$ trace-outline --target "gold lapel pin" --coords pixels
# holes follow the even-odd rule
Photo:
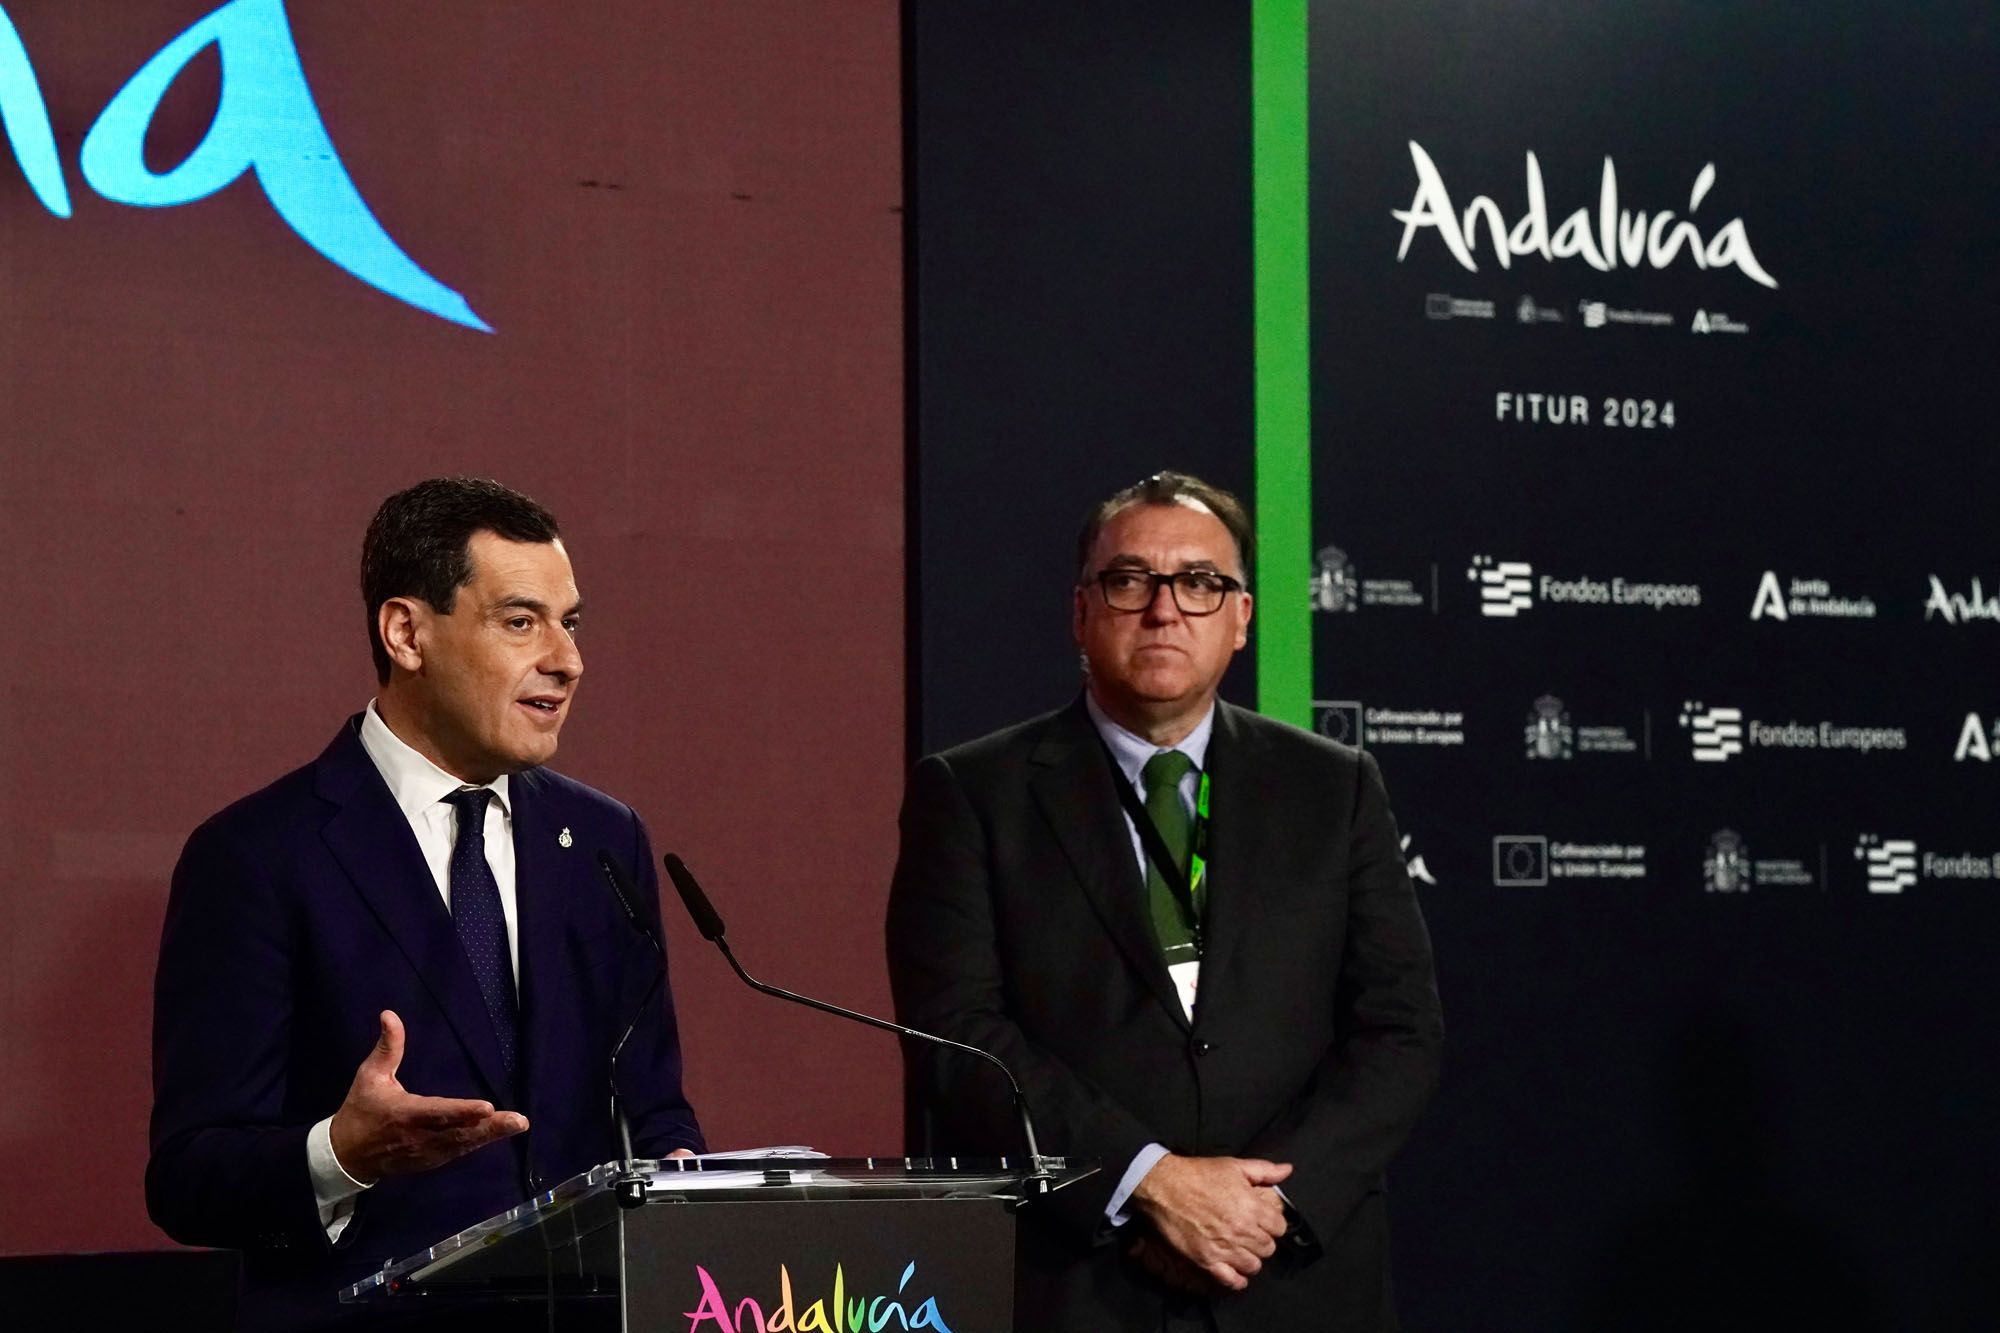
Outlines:
[[[568,827],[564,827],[559,833],[557,841],[562,848],[567,849],[573,845],[573,837],[571,831]]]

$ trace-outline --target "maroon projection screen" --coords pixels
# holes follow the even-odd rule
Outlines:
[[[7,0],[0,11],[0,439],[0,512],[17,633],[13,700],[0,720],[0,1253],[160,1245],[143,1209],[151,971],[168,876],[184,836],[206,814],[311,758],[373,689],[355,572],[361,528],[382,496],[428,474],[490,474],[543,500],[561,516],[588,604],[585,680],[556,767],[628,800],[705,880],[753,971],[863,1007],[886,1008],[879,930],[902,760],[902,397],[898,40],[895,4],[660,3],[656,0],[119,0]],[[691,1093],[716,1147],[802,1141],[845,1153],[898,1147],[897,1057],[892,1041],[749,995],[667,904]]]

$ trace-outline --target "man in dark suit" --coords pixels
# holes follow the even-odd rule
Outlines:
[[[607,1099],[610,1051],[662,964],[621,910],[597,863],[604,851],[633,875],[657,935],[657,887],[645,828],[628,806],[546,769],[581,678],[578,589],[554,519],[538,504],[493,482],[443,478],[385,500],[364,540],[362,580],[380,689],[314,762],[220,812],[192,834],[174,876],[156,975],[153,1114],[146,1186],[150,1215],[177,1241],[245,1250],[244,1327],[315,1327],[335,1318],[340,1287],[620,1153]],[[681,1089],[679,1047],[670,994],[663,984],[620,1056],[620,1097],[641,1156],[701,1150],[701,1132]]]
[[[1216,700],[1223,669],[1248,637],[1250,524],[1236,498],[1184,474],[1162,473],[1116,495],[1093,511],[1080,538],[1072,627],[1087,666],[1084,696],[1067,708],[923,760],[910,776],[888,922],[891,977],[903,1021],[998,1053],[1021,1081],[1047,1152],[1097,1159],[1103,1169],[1026,1215],[1017,1270],[1017,1326],[1024,1329],[1392,1330],[1383,1171],[1425,1104],[1436,1077],[1442,1031],[1429,946],[1379,774],[1370,756]],[[982,1062],[925,1052],[917,1067],[943,1152],[1018,1155],[1019,1132],[1005,1088]]]

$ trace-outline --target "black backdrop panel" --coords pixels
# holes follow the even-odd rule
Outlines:
[[[912,383],[915,447],[912,522],[913,747],[921,754],[1065,703],[1081,685],[1068,628],[1076,530],[1089,504],[1161,467],[1192,471],[1248,497],[1251,481],[1251,349],[1249,27],[1235,7],[1206,4],[990,4],[950,0],[909,6],[912,230]],[[1247,703],[1251,664],[1240,656],[1229,683]]]
[[[1828,5],[1316,3],[1311,28],[1313,390],[1314,672],[1319,724],[1371,746],[1386,771],[1437,944],[1449,1035],[1444,1087],[1391,1178],[1400,1306],[1411,1329],[1964,1328],[1991,1322],[2000,1054],[1989,943],[2000,915],[1996,774],[2000,569],[1990,405],[1995,31],[1987,9],[1849,1]],[[1076,682],[1062,627],[1071,531],[1084,500],[1166,461],[1250,491],[1249,16],[1231,8],[926,5],[912,16],[919,745],[933,749],[1060,700]],[[1459,224],[1482,195],[1464,265],[1424,211],[1416,142]],[[1592,264],[1582,234],[1602,250],[1606,159],[1617,184],[1609,263]],[[1529,152],[1541,182],[1549,258],[1530,217]],[[1617,212],[1674,218],[1621,244]],[[1708,264],[1665,250],[1690,218]],[[1522,252],[1496,261],[1493,218]]]
[[[1407,1308],[1427,1328],[1953,1326],[1983,1303],[1972,1262],[1993,1240],[1994,1136],[1966,1131],[1996,1109],[1994,1025],[1985,1021],[2000,848],[1990,744],[2000,623],[1941,611],[2000,573],[1990,517],[1974,499],[1999,483],[1987,396],[1995,270],[1971,239],[2000,203],[1987,159],[1997,119],[1990,11],[1853,2],[1828,6],[1316,4],[1311,31],[1316,586],[1315,683],[1323,724],[1376,750],[1425,875],[1452,1040],[1445,1088],[1395,1180]]]

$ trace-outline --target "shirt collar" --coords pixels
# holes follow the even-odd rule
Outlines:
[[[1166,751],[1119,725],[1106,714],[1086,689],[1085,704],[1091,721],[1127,780],[1135,786],[1140,785],[1145,764],[1155,755]],[[1214,724],[1215,707],[1213,701],[1192,732],[1172,747],[1192,760],[1197,770],[1203,767]]]
[[[415,822],[452,792],[470,785],[441,769],[397,736],[381,717],[373,699],[366,707],[360,730],[362,744],[382,776],[398,806],[408,820]],[[493,792],[503,815],[511,817],[507,775],[503,774],[485,787]]]

